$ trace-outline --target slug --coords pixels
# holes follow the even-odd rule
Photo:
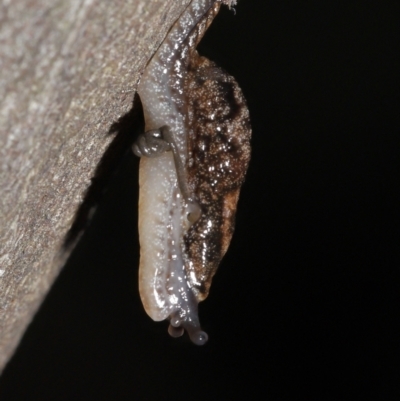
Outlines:
[[[139,176],[139,233],[140,247],[139,288],[142,303],[148,315],[155,321],[169,319],[169,334],[178,338],[186,329],[193,343],[201,346],[209,337],[201,328],[198,316],[198,303],[207,297],[213,276],[229,245],[233,233],[236,209],[239,193],[250,159],[250,144],[251,130],[248,111],[244,97],[235,79],[211,62],[197,53],[196,47],[219,10],[221,2],[231,7],[233,0],[193,0],[177,20],[147,66],[140,80],[138,91],[143,107],[146,132],[140,136],[133,147],[134,153],[141,157]]]

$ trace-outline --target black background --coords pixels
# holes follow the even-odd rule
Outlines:
[[[137,232],[138,160],[127,154],[102,199],[90,225],[41,308],[0,380],[0,400],[199,400],[208,399],[325,400],[400,400],[399,259],[395,252],[399,242],[397,214],[398,208],[399,177],[396,170],[399,151],[399,1],[335,1],[241,0],[235,14],[224,7],[199,47],[201,54],[211,58],[237,78],[248,101],[253,127],[253,153],[249,172],[241,194],[235,236],[212,285],[210,297],[200,306],[200,319],[211,340],[203,348],[192,345],[187,338],[171,339],[167,333],[167,323],[153,323],[142,309],[137,288],[139,250]]]

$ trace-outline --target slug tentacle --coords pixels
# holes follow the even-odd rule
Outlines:
[[[134,144],[132,148],[134,154],[139,157],[145,156],[148,157],[156,157],[167,151],[171,150],[171,144],[165,140],[162,134],[162,128],[160,129],[148,131],[141,135],[140,135],[138,139]]]
[[[209,337],[201,329],[198,316],[198,302],[207,297],[212,278],[229,244],[234,228],[234,219],[239,192],[250,158],[250,138],[251,132],[248,112],[244,98],[235,80],[213,63],[199,56],[195,48],[218,11],[222,1],[210,0],[193,0],[177,21],[147,67],[141,79],[138,90],[143,106],[147,131],[139,137],[133,148],[134,153],[142,158],[140,164],[139,230],[141,249],[139,276],[139,288],[145,311],[156,321],[170,319],[169,330],[170,336],[179,337],[185,329],[194,343],[200,345],[205,343]],[[234,1],[224,0],[225,4],[232,5]]]

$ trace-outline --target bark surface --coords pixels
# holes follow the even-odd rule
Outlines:
[[[44,297],[69,255],[63,245],[100,161],[116,135],[110,127],[131,110],[134,96],[141,72],[189,0],[122,0],[106,2],[99,0],[66,1],[62,0],[2,0],[0,7],[0,372],[8,360]]]

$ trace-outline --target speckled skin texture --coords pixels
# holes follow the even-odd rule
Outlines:
[[[187,74],[185,82],[186,104],[185,122],[188,135],[188,158],[186,162],[188,184],[202,208],[202,214],[198,222],[189,228],[184,237],[184,245],[187,269],[195,273],[196,280],[190,280],[198,301],[202,301],[207,297],[213,277],[223,256],[227,250],[234,230],[236,209],[240,188],[244,180],[250,158],[250,145],[251,129],[249,115],[245,99],[235,79],[212,62],[204,57],[200,57],[195,48],[220,9],[220,2],[215,2],[186,40],[188,56]]]
[[[248,110],[242,93],[236,81],[212,62],[195,54],[190,65],[188,81],[188,90],[190,94],[188,106],[189,145],[188,176],[189,182],[202,208],[202,214],[198,222],[190,228],[184,238],[185,247],[188,259],[191,263],[199,283],[198,290],[198,299],[203,300],[208,294],[212,277],[215,273],[221,259],[227,250],[233,233],[236,209],[240,188],[244,180],[250,158],[250,142],[251,130]]]

